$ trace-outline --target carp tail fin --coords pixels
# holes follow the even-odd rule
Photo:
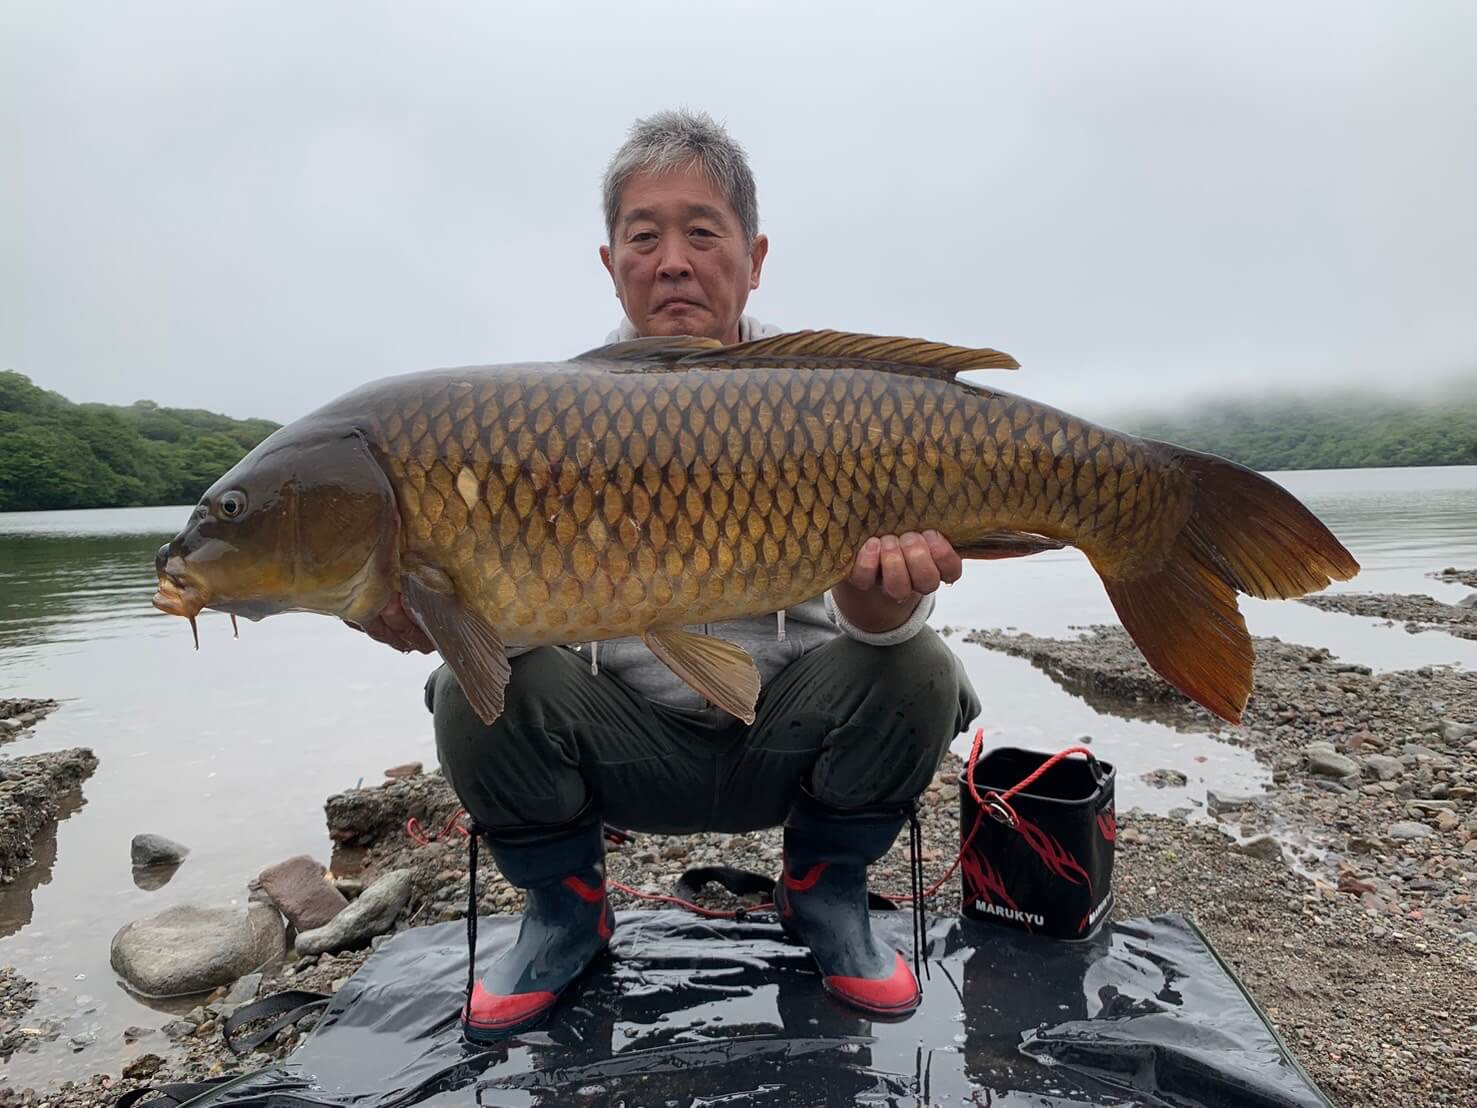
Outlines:
[[[1150,570],[1122,577],[1092,558],[1121,622],[1153,669],[1184,694],[1226,720],[1238,724],[1252,688],[1253,647],[1237,602],[1238,592],[1261,598],[1289,598],[1324,589],[1332,580],[1346,580],[1358,573],[1358,563],[1322,522],[1284,488],[1252,470],[1217,457],[1172,447],[1178,464],[1193,480],[1193,509],[1161,562]]]

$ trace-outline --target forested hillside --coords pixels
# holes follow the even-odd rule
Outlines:
[[[1477,384],[1451,390],[1441,400],[1403,401],[1375,395],[1323,398],[1296,397],[1203,403],[1178,414],[1124,419],[1123,429],[1223,456],[1258,470],[1477,464]]]
[[[164,408],[144,399],[128,407],[73,403],[56,393],[43,390],[21,373],[0,372],[0,511],[194,503],[210,484],[278,426],[266,420],[238,420],[205,411]]]

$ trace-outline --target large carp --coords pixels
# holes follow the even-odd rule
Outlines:
[[[1356,574],[1356,561],[1312,514],[1276,483],[1224,459],[1104,429],[1055,409],[956,378],[961,369],[1016,367],[1009,355],[915,340],[821,331],[799,332],[727,347],[708,339],[654,337],[598,348],[568,361],[443,370],[390,378],[358,389],[271,435],[205,493],[182,532],[158,552],[157,608],[193,619],[203,606],[253,618],[296,609],[367,622],[397,593],[422,625],[484,721],[499,716],[509,673],[505,646],[559,644],[639,634],[677,675],[729,712],[751,721],[760,681],[742,649],[683,627],[779,610],[817,595],[846,576],[860,545],[873,535],[937,529],[967,557],[1011,556],[1066,543],[1080,548],[1100,575],[1122,623],[1154,669],[1183,693],[1229,721],[1238,721],[1251,689],[1253,652],[1235,596],[1294,598]]]

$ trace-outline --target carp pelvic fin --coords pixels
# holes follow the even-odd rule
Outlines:
[[[992,560],[1022,557],[1064,548],[1066,543],[1030,533],[1006,530],[990,533],[961,545],[956,545],[955,550],[962,558]]]
[[[470,704],[484,723],[492,725],[503,711],[505,690],[511,671],[502,641],[496,630],[460,602],[447,575],[433,567],[421,566],[405,575],[402,582],[403,601],[422,626],[457,679]]]
[[[642,637],[649,649],[681,679],[711,702],[748,724],[755,720],[755,706],[760,688],[760,678],[752,658],[740,647],[715,637],[678,629],[648,630]]]
[[[670,367],[674,369],[706,368],[727,369],[773,366],[791,368],[862,368],[951,380],[961,371],[976,369],[1019,369],[1016,359],[995,349],[962,347],[912,338],[889,337],[827,330],[805,330],[686,354]]]
[[[574,357],[570,361],[615,361],[639,363],[660,363],[644,367],[638,365],[631,368],[663,369],[671,362],[699,351],[722,348],[723,344],[715,339],[692,336],[652,336],[610,344],[589,350]]]
[[[1239,723],[1252,687],[1254,651],[1236,600],[1239,592],[1262,598],[1289,598],[1320,590],[1334,580],[1346,580],[1358,573],[1358,563],[1317,518],[1287,491],[1256,472],[1217,457],[1176,449],[1177,461],[1195,478],[1194,507],[1161,563],[1148,572],[1124,578],[1098,569],[1122,624],[1153,669],[1185,695],[1231,723]]]

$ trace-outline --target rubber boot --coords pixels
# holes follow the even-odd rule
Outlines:
[[[784,834],[784,873],[776,888],[776,902],[783,928],[790,936],[809,947],[822,975],[823,988],[838,1000],[875,1018],[902,1017],[917,1007],[922,995],[916,978],[900,951],[877,944],[871,932],[866,889],[866,866],[885,855],[905,822],[906,812],[900,807],[843,810],[826,807],[802,789],[787,821]]]
[[[518,940],[499,956],[475,983],[463,1017],[464,1036],[473,1043],[491,1043],[536,1026],[550,1013],[560,996],[608,946],[615,919],[606,895],[602,820],[590,804],[568,824],[483,833],[503,878],[527,894]]]

